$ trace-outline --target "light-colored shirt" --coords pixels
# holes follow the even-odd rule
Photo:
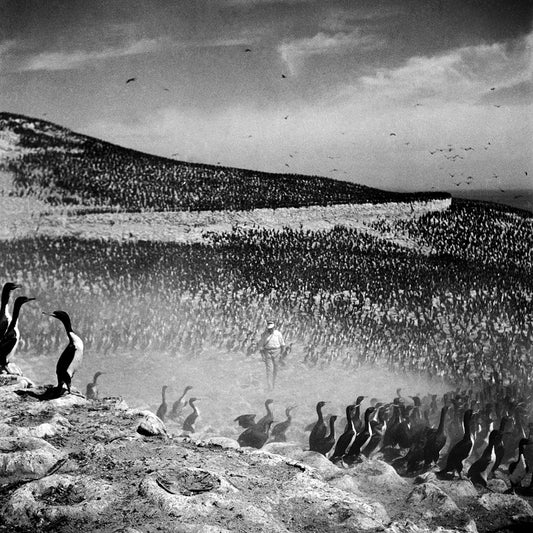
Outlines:
[[[279,330],[273,329],[275,330],[267,330],[263,333],[259,342],[259,349],[277,349],[281,348],[285,346],[285,342],[281,333]]]

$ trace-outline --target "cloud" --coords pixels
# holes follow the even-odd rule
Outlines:
[[[502,86],[512,86],[523,82],[531,78],[531,64],[528,46],[519,46],[511,47],[503,42],[458,48],[439,55],[410,57],[402,66],[394,68],[378,68],[373,75],[361,76],[355,85],[348,87],[345,92],[349,94],[354,92],[371,93],[373,98],[389,101],[396,104],[400,102],[409,103],[424,101],[458,102],[473,104],[482,102],[482,97],[493,87]],[[531,40],[529,36],[525,41]]]
[[[292,73],[295,73],[304,60],[312,56],[331,54],[340,54],[357,49],[367,50],[380,48],[385,45],[385,41],[374,35],[365,35],[360,30],[356,29],[350,32],[338,32],[334,34],[329,34],[325,32],[320,32],[312,37],[298,39],[281,43],[278,48],[281,57]]]
[[[118,47],[109,47],[104,49],[92,51],[78,50],[54,52],[43,52],[27,57],[20,62],[17,68],[18,71],[55,71],[75,69],[89,63],[119,57],[143,54],[155,51],[161,47],[161,41],[156,39],[143,39]]]

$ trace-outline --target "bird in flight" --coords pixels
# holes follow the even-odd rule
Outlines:
[[[489,90],[494,91],[495,89],[495,87],[493,87]]]
[[[130,78],[126,80],[126,84],[128,84],[132,82],[136,81],[137,78],[135,77],[131,77],[133,78]]]
[[[288,115],[283,118],[286,120],[289,118],[289,115]]]
[[[396,133],[392,132],[388,135],[392,136],[396,136]]]
[[[282,74],[281,77],[283,79],[287,78],[286,77],[286,75]]]
[[[501,105],[494,105],[494,107],[499,108],[501,108]]]
[[[253,51],[249,48],[246,48],[245,51],[246,52],[250,52]]]

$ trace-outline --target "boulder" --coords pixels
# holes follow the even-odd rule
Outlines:
[[[48,422],[44,422],[35,426],[24,427],[10,426],[9,430],[5,433],[8,436],[23,438],[28,437],[34,437],[41,438],[52,437],[56,435],[63,435],[67,433],[72,426],[66,418],[56,413]]]
[[[493,478],[494,479],[490,479],[487,483],[487,487],[490,491],[503,494],[504,493],[508,490],[508,486],[507,484],[503,479]]]
[[[204,442],[208,445],[218,446],[229,449],[239,449],[240,447],[239,443],[235,440],[230,438],[224,437],[214,437],[210,437]]]
[[[149,411],[142,411],[143,417],[138,426],[136,432],[144,436],[166,436],[168,435],[166,427],[162,420],[155,415]]]
[[[305,452],[302,448],[301,444],[296,443],[292,442],[271,442],[263,446],[262,450],[272,453],[280,455],[293,459],[300,460],[304,453],[316,453],[314,452]]]
[[[294,516],[302,529],[312,529],[316,531],[370,531],[383,527],[383,524],[389,522],[388,514],[382,505],[352,493],[333,487],[319,479],[312,478],[306,473],[298,473],[288,482],[281,486],[278,494],[279,502],[278,511],[284,515]]]
[[[0,478],[3,483],[10,483],[23,480],[33,479],[37,479],[43,476],[55,465],[61,460],[66,459],[66,454],[51,445],[42,439],[31,437],[20,438],[14,437],[4,437],[0,439]]]
[[[36,530],[46,525],[51,525],[60,520],[79,521],[85,524],[98,521],[101,515],[117,500],[118,492],[110,483],[84,476],[75,476],[55,474],[39,480],[28,483],[13,492],[1,510],[1,515],[7,525]]]
[[[298,461],[315,469],[322,475],[324,479],[328,480],[343,474],[343,471],[323,455],[317,452],[307,451],[302,453],[298,458]]]

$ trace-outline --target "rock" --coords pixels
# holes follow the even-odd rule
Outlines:
[[[6,435],[20,438],[31,437],[43,438],[66,434],[72,426],[66,418],[56,413],[50,420],[49,422],[45,422],[35,426],[25,427],[11,426]]]
[[[410,485],[405,479],[400,477],[393,467],[381,460],[370,459],[356,464],[353,468],[349,468],[341,471],[354,476],[362,494],[381,503],[386,507],[391,506],[395,506],[404,501],[410,489]]]
[[[11,375],[19,376],[23,377],[23,374],[20,368],[14,363],[8,363],[6,367],[7,373]]]
[[[143,411],[144,416],[137,428],[136,432],[144,436],[149,436],[168,435],[167,430],[165,425],[162,420],[152,413],[148,411]]]
[[[117,490],[111,484],[84,476],[56,475],[28,483],[14,491],[2,509],[1,514],[7,525],[30,528],[42,527],[60,520],[79,520],[85,523],[95,521],[117,500]]]
[[[487,493],[478,498],[478,502],[485,510],[496,513],[500,516],[501,514],[510,515],[518,515],[533,516],[533,508],[522,498],[513,494],[507,494]]]
[[[487,482],[487,488],[491,491],[497,493],[501,493],[501,494],[505,493],[508,489],[507,483],[502,479],[498,479],[494,478]]]
[[[435,485],[430,483],[425,483],[415,487],[408,496],[406,500],[407,505],[416,507],[416,512],[421,512],[426,516],[434,516],[440,514],[459,510],[454,501],[443,491]]]
[[[473,533],[477,531],[475,524],[471,518],[459,508],[452,498],[436,485],[432,483],[424,483],[414,487],[406,500],[406,513],[411,518],[418,517],[417,522],[421,522],[434,529],[440,527],[448,527],[453,526],[454,529]]]
[[[231,514],[233,523],[236,524],[235,530],[250,531],[268,531],[274,533],[288,533],[287,529],[266,512],[234,496],[234,489],[220,478],[220,486],[210,491],[187,495],[179,492],[170,493],[158,483],[157,475],[153,474],[144,478],[139,487],[139,494],[154,504],[171,517],[179,517],[180,521],[192,523],[200,519],[203,527],[208,526],[210,521],[214,524],[221,521],[221,517]],[[181,529],[181,531],[190,531],[190,529]],[[180,531],[179,527],[176,531]]]
[[[478,492],[474,485],[469,480],[463,479],[464,480],[457,479],[449,481],[436,479],[433,483],[440,488],[460,506],[463,502],[467,502],[478,497]]]
[[[323,455],[317,452],[307,451],[301,454],[298,458],[299,461],[315,469],[326,479],[331,479],[340,475],[344,472]]]
[[[29,437],[22,438],[11,437],[0,438],[0,477],[3,483],[10,483],[21,480],[36,479],[43,476],[59,461],[66,457],[65,453],[57,449],[45,441],[39,438]]]
[[[218,446],[229,449],[239,449],[240,447],[239,443],[235,440],[230,438],[224,437],[210,437],[204,442],[208,445]]]
[[[271,442],[263,446],[262,450],[294,459],[298,460],[302,457],[304,453],[309,453],[303,451],[301,444],[289,442]]]
[[[307,473],[299,473],[294,476],[291,481],[284,483],[279,492],[279,499],[283,507],[280,512],[296,517],[304,530],[308,528],[318,531],[364,531],[379,528],[389,521],[388,514],[382,505],[355,494],[346,492],[330,485],[318,479],[310,478]]]
[[[404,521],[406,522],[391,522],[386,529],[382,530],[382,533],[457,533],[457,529],[452,529],[440,527],[432,527],[430,528],[423,526],[418,525],[409,520]]]

